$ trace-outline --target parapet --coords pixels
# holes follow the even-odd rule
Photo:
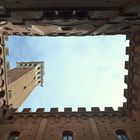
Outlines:
[[[44,70],[44,62],[42,61],[34,61],[30,62],[16,62],[18,68],[35,68],[36,70],[36,80],[38,84],[39,82],[41,86],[43,86],[43,82]]]
[[[91,107],[91,110],[89,111],[87,111],[85,107],[78,107],[77,110],[78,111],[76,111],[69,107],[65,107],[64,110],[65,111],[59,111],[59,108],[50,108],[50,111],[46,112],[45,109],[46,108],[37,108],[35,112],[33,112],[32,113],[31,108],[24,108],[21,112],[17,112],[17,109],[11,109],[10,113],[11,111],[11,113],[20,114],[31,114],[29,113],[34,114],[84,114],[82,115],[87,114],[94,114],[92,115],[97,114],[95,115],[100,114],[108,114],[112,113],[110,114],[119,113],[125,113],[123,112],[127,110],[126,109],[127,103],[123,103],[123,107],[118,107],[118,110],[115,110],[111,107],[105,107],[103,111],[101,111],[99,107]]]
[[[71,110],[73,109],[69,107],[65,107],[64,110],[65,111],[59,111],[59,108],[55,107],[57,108],[51,108],[50,111],[46,112],[45,113],[45,108],[38,108],[35,112],[31,112],[31,109],[29,108],[24,108],[22,112],[15,112],[18,113],[26,114],[31,113],[36,114],[41,113],[46,114],[44,113],[49,114],[90,114],[94,115],[95,113],[95,115],[102,114],[123,114],[128,113],[128,104],[129,103],[125,102],[122,107],[118,107],[118,110],[114,110],[112,107],[105,107],[103,111],[98,107],[91,107],[91,109],[92,110],[88,111],[87,112],[85,107],[79,107],[78,106],[77,111]],[[129,95],[130,93],[129,89],[130,79],[131,76],[129,72],[127,76],[126,74],[124,77],[124,81],[128,86],[128,88],[126,89],[124,89],[124,96],[128,102]],[[124,68],[130,72],[131,68],[131,64],[130,61],[125,61],[125,65]],[[126,54],[131,56],[131,46],[130,47],[126,47]],[[32,63],[31,61],[28,65],[32,65],[30,63]],[[19,62],[18,65],[21,65]],[[129,44],[131,45],[131,43]]]

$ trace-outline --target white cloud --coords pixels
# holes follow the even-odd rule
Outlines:
[[[6,42],[11,49],[12,54],[10,54],[9,60],[13,63],[18,60],[19,61],[34,61],[39,60],[45,61],[45,82],[43,88],[37,88],[30,96],[21,108],[29,106],[36,108],[42,106],[50,108],[51,107],[58,106],[62,111],[62,107],[71,106],[76,109],[76,106],[84,106],[88,108],[88,109],[93,106],[98,106],[102,108],[106,106],[113,106],[116,110],[117,106],[122,106],[122,102],[126,100],[123,96],[123,89],[127,86],[123,84],[124,74],[128,73],[124,69],[124,61],[128,59],[125,55],[125,36],[113,36],[115,37],[107,36],[108,37],[102,36],[97,36],[93,37],[80,37],[82,38],[76,37],[65,38],[61,37],[53,38],[43,37],[38,39],[34,37],[30,38],[11,37],[9,42]],[[17,54],[20,52],[20,55]]]

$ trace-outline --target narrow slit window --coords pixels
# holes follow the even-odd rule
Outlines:
[[[116,130],[116,133],[118,140],[129,140],[127,135],[125,131],[121,129],[117,129],[119,130]]]
[[[19,140],[19,138],[20,132],[18,131],[14,131],[10,133],[8,140]]]
[[[64,131],[63,134],[63,139],[61,140],[73,140],[73,135],[71,131]]]

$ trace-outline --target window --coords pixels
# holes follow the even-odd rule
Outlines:
[[[64,131],[63,134],[63,139],[61,140],[73,140],[73,135],[71,131]]]
[[[40,74],[40,72],[36,73],[39,74]]]
[[[9,99],[13,97],[12,96],[11,90],[8,90],[9,94]]]
[[[38,67],[37,70],[40,70],[40,67]]]
[[[0,92],[0,98],[3,98],[5,95],[5,91],[3,90],[1,91]]]
[[[127,135],[125,131],[121,129],[117,129],[119,130],[116,130],[116,132],[118,140],[129,140]]]
[[[9,136],[8,140],[19,140],[19,138],[20,132],[18,131],[12,131]]]
[[[42,77],[38,76],[37,79],[40,79]]]

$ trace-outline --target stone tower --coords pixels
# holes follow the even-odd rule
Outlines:
[[[9,104],[12,104],[13,106],[14,107],[19,108],[21,105],[33,90],[37,85],[41,85],[42,87],[43,83],[44,67],[44,63],[42,62],[17,62],[17,64],[16,68],[12,69],[8,71],[8,90],[9,94],[8,100],[9,98]]]

